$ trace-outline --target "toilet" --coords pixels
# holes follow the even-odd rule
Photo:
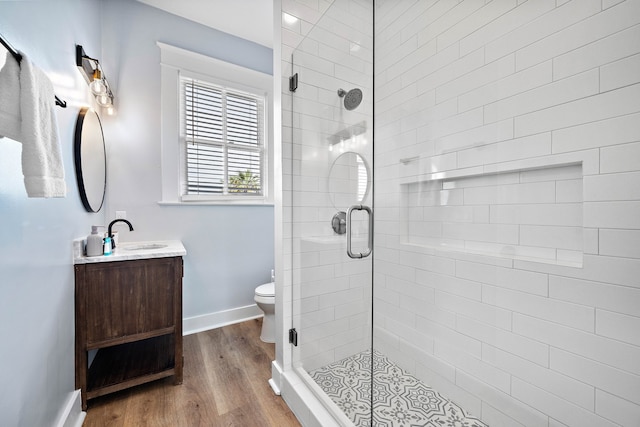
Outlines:
[[[264,342],[271,343],[275,342],[275,282],[271,282],[258,286],[255,290],[254,300],[259,308],[263,311],[264,315],[260,339]]]

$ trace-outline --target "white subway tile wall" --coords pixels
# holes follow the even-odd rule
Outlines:
[[[375,346],[385,354],[403,354],[399,365],[430,383],[436,383],[455,400],[468,401],[490,425],[569,426],[640,425],[640,337],[640,197],[638,178],[640,167],[640,1],[610,1],[431,1],[387,0],[376,2],[375,147],[376,258],[374,300]]]
[[[347,121],[332,92],[341,86],[370,88],[371,66],[370,8],[375,6],[375,146],[373,154],[375,189],[374,346],[403,368],[493,426],[640,426],[640,108],[640,0],[459,0],[349,0],[323,1],[283,0],[283,11],[301,19],[291,28],[283,23],[283,88],[287,88],[293,50],[297,48],[313,87],[300,86],[295,106],[288,91],[283,92],[283,123],[285,206],[294,212],[286,216],[290,248],[288,268],[293,279],[293,312],[285,315],[294,325],[307,322],[310,333],[305,342],[318,353],[298,359],[311,369],[354,353],[367,339],[349,339],[348,327],[366,337],[370,276],[350,261],[335,262],[331,240],[299,243],[303,236],[330,236],[329,219],[335,210],[318,201],[327,192],[320,178],[331,161],[330,151],[317,149],[336,129],[336,123],[366,121],[373,105],[370,95]],[[328,22],[304,38],[326,10]],[[292,197],[291,188],[303,191]]]

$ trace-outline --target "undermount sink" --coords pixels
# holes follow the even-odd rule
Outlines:
[[[134,246],[124,246],[123,249],[128,251],[147,250],[159,249],[164,248],[168,246],[167,244],[162,244],[153,243],[149,244],[142,244]]]

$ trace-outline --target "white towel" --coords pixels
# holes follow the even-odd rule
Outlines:
[[[20,68],[19,64],[10,52],[7,52],[5,64],[0,71],[0,139],[4,136],[19,141],[21,140],[21,125],[20,102]]]
[[[55,112],[55,96],[52,83],[40,69],[33,65],[27,56],[21,52],[22,58],[20,65],[20,107],[22,119],[21,137],[19,141],[23,143],[22,156],[22,169],[28,197],[66,197],[66,186],[64,176],[64,168],[58,135],[57,122]]]

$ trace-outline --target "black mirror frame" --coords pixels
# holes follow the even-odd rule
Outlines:
[[[81,200],[84,207],[87,212],[96,213],[100,211],[104,203],[106,189],[107,167],[106,151],[101,121],[97,113],[86,107],[82,107],[79,111],[75,129],[74,144],[74,162],[78,188]],[[97,208],[91,205],[87,196],[85,186],[82,167],[82,155],[81,151],[82,143],[82,133],[84,121],[87,114],[90,111],[96,114],[100,130],[100,135],[102,142],[102,148],[104,152],[104,182],[100,204]]]

